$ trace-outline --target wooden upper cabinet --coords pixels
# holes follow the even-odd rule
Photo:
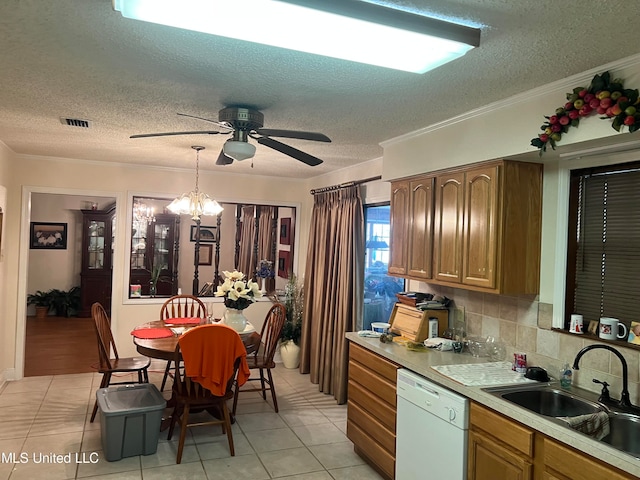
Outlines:
[[[462,259],[463,263],[462,280],[464,284],[490,288],[495,288],[496,282],[496,258],[498,247],[497,238],[498,194],[499,166],[491,166],[471,170],[465,173],[465,194],[463,250]]]
[[[464,197],[464,172],[439,175],[436,180],[435,218],[434,227],[434,278],[441,281],[455,283],[460,283],[462,278],[462,256]]]
[[[391,182],[390,220],[390,255],[388,269],[388,274],[405,275],[407,272],[407,242],[409,231],[410,222],[409,211],[409,181]]]
[[[413,278],[428,279],[432,278],[432,261],[434,198],[433,187],[435,178],[429,177],[411,181],[409,185],[410,201],[410,221],[408,243],[407,275]]]
[[[406,241],[392,234],[392,254],[398,248],[402,254],[394,259],[393,270],[390,263],[389,273],[443,285],[501,294],[537,294],[539,289],[542,188],[542,164],[501,160],[497,160],[441,171],[422,177],[392,183],[392,204],[391,221],[394,226],[396,212],[401,212],[402,226],[409,233],[408,250]],[[412,187],[435,175],[432,197]],[[433,226],[429,227],[424,214],[430,208],[426,202],[429,197],[433,199]],[[433,248],[431,273],[423,264],[429,248]],[[402,209],[393,207],[396,193],[401,191]],[[423,218],[425,229],[422,238],[420,227]],[[432,247],[428,241],[432,229]],[[422,244],[426,248],[423,252],[417,247]],[[407,218],[418,224],[407,223]]]

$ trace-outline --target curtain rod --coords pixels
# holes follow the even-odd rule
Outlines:
[[[370,177],[365,179],[353,181],[331,186],[314,189],[310,190],[311,194],[321,193],[348,187],[362,184],[382,179],[382,176],[378,175],[380,176]]]

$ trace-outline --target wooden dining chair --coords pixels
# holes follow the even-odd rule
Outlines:
[[[183,294],[185,295],[177,295],[170,298],[165,302],[161,308],[160,315],[160,320],[166,320],[170,318],[184,318],[188,317],[199,318],[206,318],[207,311],[203,302],[193,295]],[[160,391],[164,390],[168,376],[174,376],[171,372],[172,360],[168,360],[161,385]]]
[[[273,402],[274,409],[277,414],[278,408],[275,388],[271,371],[276,365],[273,360],[286,317],[286,309],[284,305],[280,304],[274,304],[267,314],[261,330],[260,338],[260,347],[253,353],[247,356],[247,360],[250,370],[259,370],[259,376],[255,377],[250,377],[248,381],[260,381],[260,388],[245,389],[243,392],[250,391],[260,391],[264,400],[266,401],[266,392],[270,390]],[[235,387],[234,398],[232,411],[235,416],[239,392],[239,386]]]
[[[246,350],[238,333],[227,325],[213,324],[200,326],[190,330],[182,335],[176,348],[174,358],[174,378],[172,398],[175,402],[167,439],[171,439],[176,423],[180,425],[180,436],[178,446],[176,463],[181,463],[187,428],[195,426],[214,425],[221,425],[223,434],[226,433],[231,457],[235,456],[235,452],[231,424],[231,418],[226,401],[233,398],[233,387],[235,383],[243,384],[250,374],[246,361]],[[212,419],[189,424],[189,417],[192,409],[204,410],[211,414]],[[178,368],[182,357],[185,369]]]
[[[150,359],[146,357],[136,357],[120,358],[114,341],[111,329],[111,322],[102,305],[98,301],[92,305],[91,311],[95,326],[99,353],[99,365],[98,372],[104,374],[99,388],[104,388],[112,385],[138,383],[148,383],[148,368],[150,364]],[[138,382],[111,382],[112,374],[117,373],[132,373],[137,371],[138,377]],[[96,399],[90,421],[93,422],[97,413],[98,404]],[[113,357],[110,356],[113,351]]]

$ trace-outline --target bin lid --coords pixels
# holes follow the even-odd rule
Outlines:
[[[167,403],[155,385],[151,384],[132,384],[120,386],[101,388],[97,390],[96,397],[101,410],[106,414],[135,413],[141,413],[164,409]]]

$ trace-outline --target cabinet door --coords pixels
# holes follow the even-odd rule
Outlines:
[[[477,432],[469,431],[469,445],[468,480],[493,480],[497,479],[506,480],[531,480],[533,477],[533,465],[531,461],[525,457],[513,452],[487,435]]]
[[[463,270],[462,283],[489,288],[495,288],[496,284],[497,239],[498,219],[498,198],[499,166],[490,166],[467,171],[465,178],[465,205],[463,255],[462,260]]]
[[[432,278],[433,212],[433,189],[434,177],[410,181],[410,219],[408,245],[408,252],[407,275],[416,278],[427,279]]]
[[[390,218],[390,255],[388,269],[388,274],[405,275],[407,270],[407,244],[409,228],[409,208],[410,204],[409,191],[409,181],[392,182],[391,191]]]
[[[464,173],[456,173],[436,178],[434,233],[434,277],[438,280],[460,284],[462,276],[462,264],[461,260],[462,246],[462,241],[464,189]]]

